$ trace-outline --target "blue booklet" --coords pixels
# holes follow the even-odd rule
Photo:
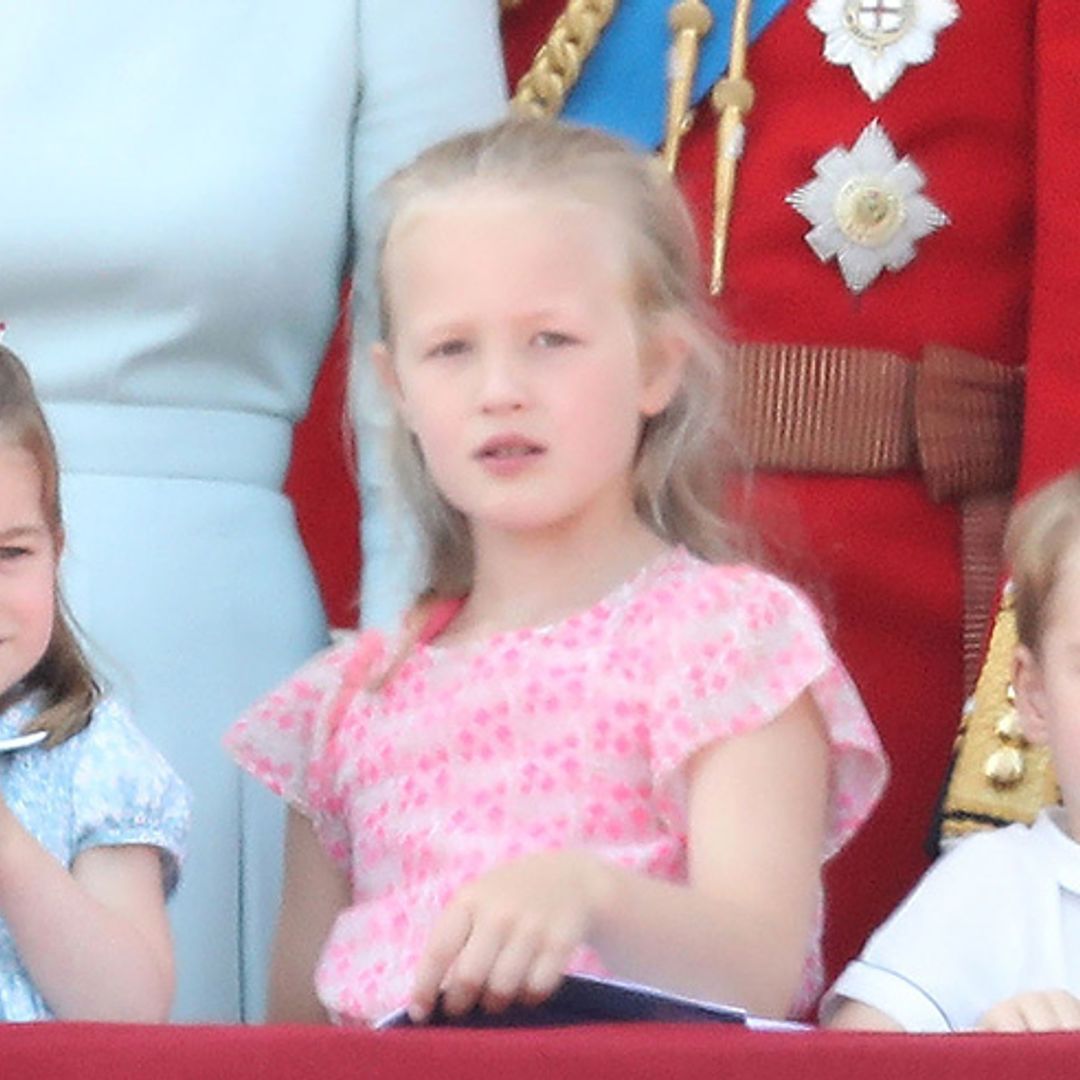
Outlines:
[[[757,1026],[744,1009],[694,999],[634,983],[579,974],[570,974],[565,977],[558,990],[544,1002],[535,1006],[513,1004],[501,1013],[488,1013],[477,1007],[462,1016],[449,1017],[438,1008],[422,1026],[448,1026],[474,1028],[549,1027],[597,1023],[630,1022],[705,1022]],[[404,1007],[390,1013],[374,1025],[378,1030],[414,1026]]]

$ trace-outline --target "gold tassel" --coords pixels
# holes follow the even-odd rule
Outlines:
[[[973,701],[958,734],[954,762],[943,807],[942,838],[947,840],[996,823],[1032,822],[1041,808],[1058,801],[1059,793],[1047,749],[1026,743],[1015,713],[1011,684],[1012,667],[1017,638],[1014,613],[1007,593],[994,623],[987,655],[975,689]]]
[[[738,160],[742,153],[745,134],[743,119],[753,106],[754,86],[745,78],[748,43],[748,28],[751,0],[736,0],[732,26],[730,56],[727,76],[716,83],[712,93],[712,105],[719,114],[714,197],[713,249],[710,291],[715,296],[722,291],[724,280],[724,266]]]
[[[671,52],[668,79],[667,121],[662,159],[669,173],[674,175],[682,139],[691,126],[692,120],[691,101],[694,81],[697,70],[700,42],[713,26],[713,18],[707,5],[700,0],[677,0],[670,8],[668,22],[674,36]]]

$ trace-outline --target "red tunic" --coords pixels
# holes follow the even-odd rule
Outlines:
[[[756,89],[735,196],[721,313],[736,340],[888,348],[916,361],[927,343],[955,345],[1001,364],[1031,366],[1030,421],[1025,479],[1029,482],[1080,458],[1080,374],[1071,359],[1080,347],[1080,217],[1074,207],[1080,172],[1080,121],[1071,110],[1080,98],[1080,26],[1070,0],[959,0],[960,18],[938,34],[935,57],[906,71],[876,104],[862,91],[850,70],[823,60],[823,34],[807,20],[805,0],[794,0],[751,47],[747,72]],[[926,864],[925,846],[962,704],[961,568],[957,506],[932,502],[919,474],[900,471],[883,477],[759,473],[757,505],[785,571],[813,589],[832,616],[832,633],[842,659],[856,679],[893,760],[894,782],[874,820],[831,870],[829,964],[834,971],[902,897]],[[915,260],[898,273],[886,271],[858,297],[846,288],[835,263],[821,264],[803,239],[809,224],[784,199],[812,178],[814,162],[833,146],[849,147],[876,117],[901,155],[909,155],[926,175],[925,194],[950,216],[951,224],[920,241]],[[716,118],[706,103],[682,148],[679,177],[695,208],[703,238],[710,239]],[[503,18],[512,86],[563,7],[561,0],[526,0]],[[728,5],[713,1],[714,15],[727,18]],[[1038,7],[1040,46],[1034,47]]]

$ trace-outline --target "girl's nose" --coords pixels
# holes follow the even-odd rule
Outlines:
[[[484,357],[481,373],[480,404],[483,411],[493,413],[516,411],[524,407],[529,399],[521,361],[508,352],[501,352]]]

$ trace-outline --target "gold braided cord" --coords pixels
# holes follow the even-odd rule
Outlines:
[[[529,69],[518,82],[511,104],[516,112],[532,116],[555,117],[560,113],[567,97],[577,83],[584,65],[618,6],[618,0],[570,0],[565,9],[555,22],[546,41],[538,51]]]
[[[511,106],[519,114],[549,118],[559,116],[598,40],[615,13],[619,0],[569,0],[515,91]],[[713,88],[711,99],[718,116],[713,221],[713,254],[709,290],[714,296],[721,292],[738,161],[745,135],[744,118],[753,105],[754,88],[747,78],[748,27],[752,0],[734,0],[728,72]],[[669,170],[674,173],[680,142],[692,117],[684,100],[693,77],[699,42],[711,27],[712,15],[705,0],[670,0],[669,24],[674,36],[672,62],[677,77],[670,85],[663,159]]]

